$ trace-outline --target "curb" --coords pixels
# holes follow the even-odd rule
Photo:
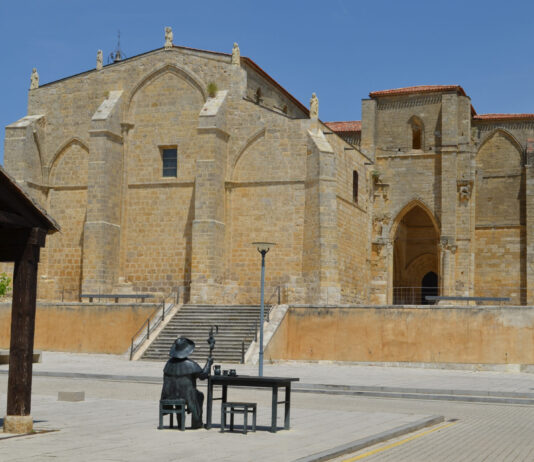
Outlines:
[[[476,403],[530,405],[534,405],[534,393],[521,392],[462,390],[428,389],[384,387],[376,387],[333,385],[324,386],[315,384],[308,384],[300,383],[291,388],[293,392],[302,393],[308,393],[357,396],[384,398],[411,399],[466,402]]]
[[[304,389],[292,389],[292,392],[303,393],[328,394],[333,395],[343,395],[382,398],[430,400],[465,402],[476,403],[499,404],[534,405],[534,399],[480,396],[472,395],[474,396],[453,395],[441,394],[441,390],[436,390],[436,394],[425,393],[392,393],[384,392],[362,391],[325,390],[315,389]]]
[[[430,400],[498,404],[534,405],[534,393],[525,392],[491,391],[416,388],[396,387],[362,386],[296,383],[292,387],[292,393],[307,393],[385,398]],[[101,380],[156,384],[162,384],[164,377],[84,373],[69,372],[33,371],[34,376],[46,377]],[[8,375],[8,370],[0,370],[0,375]]]
[[[394,428],[390,430],[357,440],[317,453],[301,458],[295,460],[294,462],[322,462],[349,453],[355,452],[365,448],[396,437],[419,430],[420,429],[440,423],[444,421],[444,417],[435,415],[419,420],[415,422]]]
[[[86,373],[64,372],[42,371],[33,371],[32,375],[42,377],[68,378],[83,379],[91,379],[102,380],[119,381],[157,384],[163,384],[163,373],[161,377],[147,376],[133,376],[125,375],[103,374]],[[7,375],[8,371],[1,370],[0,374]]]
[[[398,387],[376,386],[345,385],[339,384],[326,384],[306,383],[298,382],[291,388],[294,390],[298,388],[305,390],[328,390],[358,392],[373,392],[396,393],[408,393],[429,394],[450,395],[473,396],[505,397],[514,398],[529,398],[534,400],[534,392],[499,391],[483,390],[445,389],[423,388]]]

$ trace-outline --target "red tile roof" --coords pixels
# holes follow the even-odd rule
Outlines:
[[[384,90],[372,92],[368,95],[372,98],[384,96],[391,96],[407,94],[420,93],[442,92],[449,91],[456,91],[463,96],[467,96],[464,90],[461,86],[457,85],[427,85],[423,86],[416,86],[406,87],[395,89]]]
[[[500,114],[491,113],[487,114],[474,115],[473,120],[500,120],[523,119],[534,119],[534,114]]]
[[[324,124],[334,132],[354,132],[361,131],[361,125],[362,127],[361,121],[338,121],[336,122],[325,122]]]

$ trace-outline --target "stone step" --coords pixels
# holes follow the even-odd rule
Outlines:
[[[256,319],[244,320],[239,321],[237,319],[232,322],[231,320],[222,322],[215,321],[210,323],[206,323],[202,320],[186,319],[180,318],[166,325],[174,326],[187,325],[197,326],[210,329],[214,325],[218,326],[219,328],[223,327],[234,326],[245,327],[254,325],[257,320]]]
[[[197,330],[182,328],[174,330],[169,329],[169,330],[161,334],[161,338],[171,338],[175,339],[180,335],[184,335],[189,334],[190,336],[203,337],[207,340],[208,336],[208,331],[202,330]],[[235,330],[231,330],[224,332],[219,331],[219,333],[215,335],[215,339],[220,339],[224,338],[228,336],[233,337],[239,336],[240,337],[245,336],[249,334],[253,335],[253,329],[237,329]]]
[[[214,354],[218,361],[240,362],[242,353],[242,342],[245,342],[245,351],[254,339],[254,325],[259,320],[260,306],[240,305],[184,305],[167,324],[143,355],[143,359],[158,360],[167,360],[171,345],[178,336],[183,335],[194,341],[196,345],[196,350],[190,357],[203,362],[209,353],[209,346],[207,342],[208,335],[212,326],[218,326],[219,330],[215,337],[216,342]]]

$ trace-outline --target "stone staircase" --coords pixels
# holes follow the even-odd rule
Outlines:
[[[260,311],[260,306],[224,305],[184,305],[175,315],[153,341],[142,356],[141,360],[154,360],[165,361],[169,358],[168,354],[171,346],[177,337],[184,335],[196,343],[195,352],[190,356],[202,366],[207,358],[209,351],[208,337],[211,326],[218,326],[219,330],[215,337],[216,342],[213,354],[215,363],[221,362],[232,363],[241,363],[242,341],[245,341],[245,353],[254,338],[254,322],[259,321]]]

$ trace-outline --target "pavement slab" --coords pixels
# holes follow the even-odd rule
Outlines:
[[[378,434],[396,431],[401,427],[405,433],[422,422],[433,423],[429,417],[424,415],[381,412],[371,413],[352,410],[328,410],[299,406],[292,410],[292,428],[286,431],[281,429],[275,434],[269,432],[270,408],[265,401],[258,408],[258,431],[245,434],[234,432],[219,433],[217,424],[213,429],[187,430],[183,432],[173,429],[157,430],[157,402],[146,400],[91,399],[81,402],[68,402],[58,401],[53,396],[37,395],[33,397],[32,414],[38,418],[35,424],[35,430],[55,430],[51,432],[0,440],[0,460],[7,462],[34,460],[79,461],[145,461],[153,459],[160,461],[186,460],[191,461],[206,461],[214,458],[220,461],[293,461],[343,445],[355,439],[371,438]],[[216,404],[214,416],[220,415],[220,409]],[[280,418],[277,425],[283,426]]]
[[[272,364],[264,363],[264,376],[292,376],[301,378],[299,384],[320,384],[353,387],[368,387],[375,390],[386,388],[408,391],[413,390],[433,390],[451,393],[458,390],[471,391],[482,394],[495,393],[518,393],[534,395],[534,374],[523,372],[472,371],[460,370],[414,368],[408,367],[390,367],[367,365],[359,365],[324,361],[314,362],[287,361]],[[34,373],[81,374],[116,376],[118,380],[130,377],[138,381],[144,377],[152,381],[161,380],[164,362],[142,361],[130,361],[126,355],[83,354],[43,351],[42,362],[33,365]],[[246,364],[222,364],[223,369],[235,368],[239,374],[257,375],[257,366]],[[8,372],[8,365],[0,365],[0,374]]]
[[[429,425],[437,415],[447,415],[448,409],[456,409],[460,415],[468,404],[426,404],[422,401],[404,404],[407,400],[386,399],[366,401],[359,397],[348,397],[314,393],[298,393],[293,396],[290,430],[272,434],[266,430],[270,420],[270,391],[243,389],[232,390],[229,400],[258,402],[258,431],[245,435],[238,433],[219,433],[218,428],[181,432],[174,430],[157,430],[157,402],[161,389],[163,362],[129,361],[126,356],[43,352],[42,362],[34,365],[32,409],[36,429],[50,432],[0,440],[0,461],[34,460],[121,461],[172,460],[205,461],[215,459],[225,461],[267,461],[324,460],[317,456],[325,452],[332,454],[341,447],[353,444],[356,452],[359,443],[375,444],[377,435],[391,438],[403,427],[403,433],[413,431],[419,424]],[[284,362],[264,365],[264,375],[300,377],[299,385],[378,389],[427,390],[448,393],[469,390],[477,394],[534,394],[534,375],[529,373],[451,370],[372,366],[324,362]],[[482,426],[489,430],[487,418],[474,419],[466,412],[463,419],[455,426],[372,458],[377,461],[396,453],[403,455],[396,460],[424,460],[434,449],[425,442],[434,441],[437,445],[447,435],[456,434],[459,442],[471,447],[468,438],[481,438],[475,429]],[[528,415],[532,406],[506,408],[486,408],[500,410],[498,422],[510,426],[513,434],[522,435],[518,443],[524,439],[523,425],[518,428],[514,423],[517,415]],[[57,401],[59,391],[85,392],[86,400],[81,402]],[[0,365],[0,406],[5,406],[8,365]],[[239,374],[257,374],[257,366],[223,364],[223,368],[236,368]],[[213,414],[216,425],[221,412],[216,401]],[[416,459],[410,450],[419,446],[421,450]],[[530,456],[531,445],[520,450]],[[362,407],[366,402],[382,404]],[[504,448],[501,457],[509,457]],[[442,460],[460,460],[447,457]],[[278,425],[283,426],[280,415]],[[495,437],[489,444],[499,440]]]

